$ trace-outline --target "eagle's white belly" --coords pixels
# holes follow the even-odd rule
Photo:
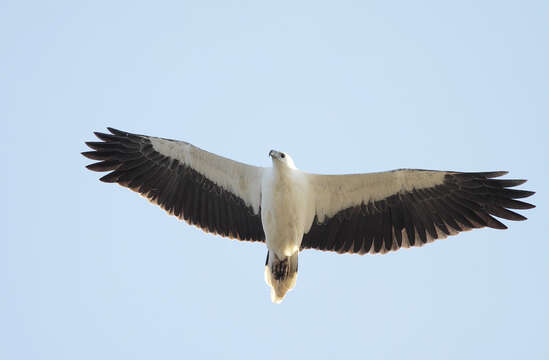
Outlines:
[[[261,204],[261,212],[262,222],[266,238],[266,246],[281,259],[292,255],[299,250],[303,236],[305,220],[307,217],[307,191],[300,172],[292,169],[282,172],[273,169],[273,171],[266,175],[263,180]]]

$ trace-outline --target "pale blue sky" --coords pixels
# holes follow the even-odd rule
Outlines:
[[[547,1],[464,1],[449,3],[437,1],[196,1],[192,2],[4,1],[0,3],[0,111],[3,133],[0,149],[3,160],[0,259],[0,359],[190,359],[195,358],[332,359],[337,355],[344,359],[549,359],[549,242],[545,227],[549,215],[547,191],[549,140],[549,6]],[[426,246],[381,256],[341,255],[310,251],[302,252],[297,286],[280,306],[272,304],[263,277],[265,245],[237,242],[210,235],[177,220],[125,188],[98,182],[98,175],[83,168],[89,161],[80,155],[95,131],[106,127],[185,140],[213,152],[251,164],[269,166],[268,151],[274,147],[292,154],[297,166],[309,172],[365,172],[407,167],[469,171],[511,170],[509,177],[530,179],[522,188],[538,191],[530,200],[538,207],[524,213],[530,220],[511,224],[509,231],[477,230]]]

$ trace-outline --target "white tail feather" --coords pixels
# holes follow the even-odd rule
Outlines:
[[[294,288],[297,279],[298,261],[298,252],[296,252],[291,256],[280,261],[273,253],[273,255],[269,252],[266,266],[265,267],[265,281],[271,288],[271,301],[274,303],[280,303],[283,299],[288,291]],[[285,269],[284,273],[282,276],[278,273],[278,280],[274,273],[273,269],[280,269],[281,267]]]

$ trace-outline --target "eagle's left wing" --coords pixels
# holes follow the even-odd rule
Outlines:
[[[352,253],[383,253],[403,247],[420,246],[428,242],[474,228],[488,227],[506,230],[506,226],[491,216],[512,220],[525,220],[525,217],[507,209],[529,209],[535,206],[515,199],[531,196],[534,192],[509,188],[525,183],[526,180],[493,179],[508,173],[503,171],[498,172],[464,173],[460,172],[403,169],[387,172],[364,174],[340,175],[326,175],[306,174],[315,204],[315,218],[311,227],[304,235],[301,247]]]

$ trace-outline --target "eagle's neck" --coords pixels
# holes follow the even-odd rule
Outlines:
[[[282,179],[286,179],[291,178],[293,174],[297,169],[294,167],[295,168],[290,167],[286,164],[280,161],[274,161],[273,164],[273,173],[275,177],[275,178]]]

